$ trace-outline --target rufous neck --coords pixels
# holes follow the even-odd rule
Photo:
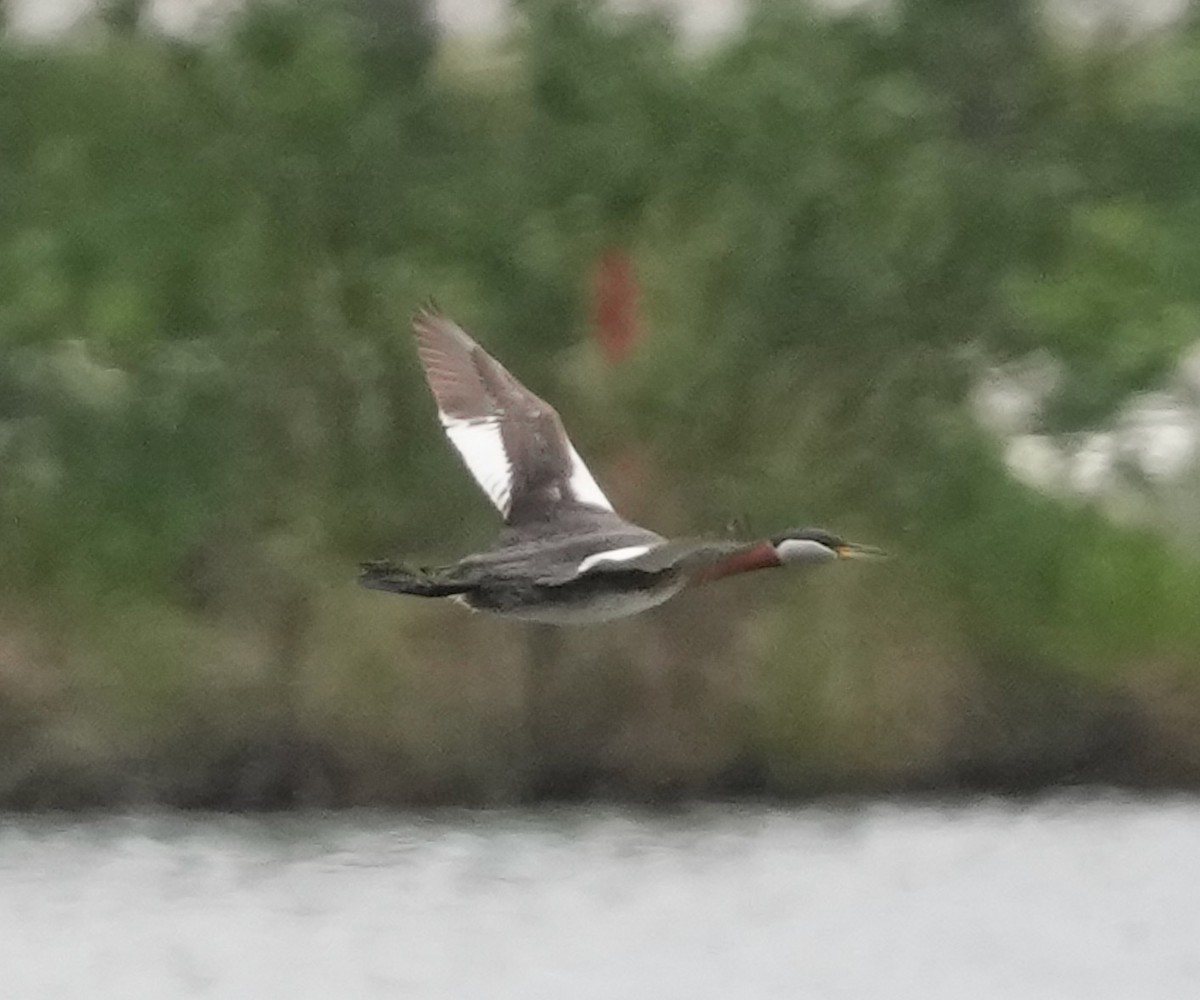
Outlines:
[[[725,559],[703,568],[692,577],[692,583],[702,584],[730,576],[767,568],[780,567],[782,563],[774,546],[769,542],[763,542],[737,552]]]

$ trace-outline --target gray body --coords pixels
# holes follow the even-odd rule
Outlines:
[[[577,505],[547,523],[525,524],[507,528],[492,548],[443,567],[414,571],[382,562],[365,569],[363,583],[370,588],[449,597],[470,608],[543,623],[570,624],[605,621],[634,614],[658,605],[676,594],[686,582],[681,567],[666,554],[678,551],[678,543],[669,543],[662,536],[632,524],[609,512]],[[591,556],[634,546],[651,546],[650,551],[640,559],[597,563],[581,573],[578,568]]]
[[[556,624],[576,624],[622,617],[648,609],[669,599],[683,586],[683,577],[675,567],[652,563],[632,566],[625,562],[598,563],[581,574],[578,568],[591,556],[628,547],[647,545],[655,548],[668,544],[662,536],[627,522],[610,512],[580,506],[555,519],[551,524],[525,525],[507,529],[492,549],[466,557],[447,572],[474,585],[458,597],[459,601],[472,609],[500,613],[527,620]]]
[[[369,588],[430,597],[447,597],[470,608],[547,624],[576,624],[604,621],[635,614],[667,601],[691,581],[694,575],[748,549],[746,542],[714,539],[669,540],[606,511],[575,505],[548,524],[522,525],[506,529],[492,548],[443,567],[414,569],[385,562],[366,564],[360,581]],[[648,546],[648,550],[635,558],[596,562],[581,572],[580,567],[589,557],[634,546]]]

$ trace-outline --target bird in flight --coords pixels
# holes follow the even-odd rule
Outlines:
[[[749,542],[720,539],[668,539],[619,517],[573,446],[555,409],[529,390],[448,317],[430,305],[417,313],[413,322],[418,354],[445,432],[476,481],[504,518],[505,526],[495,546],[440,568],[415,568],[386,561],[363,563],[359,580],[367,588],[423,597],[452,599],[472,609],[548,624],[583,624],[630,616],[661,604],[687,587],[754,570],[789,565],[815,565],[843,559],[880,557],[880,550],[846,541],[823,529],[804,528]]]

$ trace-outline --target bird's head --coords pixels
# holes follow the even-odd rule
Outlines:
[[[781,565],[799,564],[804,565],[815,565],[842,559],[883,559],[886,554],[880,549],[847,541],[823,529],[804,528],[795,529],[773,536],[770,540]]]

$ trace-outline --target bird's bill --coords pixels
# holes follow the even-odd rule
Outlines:
[[[887,553],[881,549],[871,546],[852,543],[847,543],[837,547],[836,552],[839,559],[856,559],[875,560],[887,558]]]

